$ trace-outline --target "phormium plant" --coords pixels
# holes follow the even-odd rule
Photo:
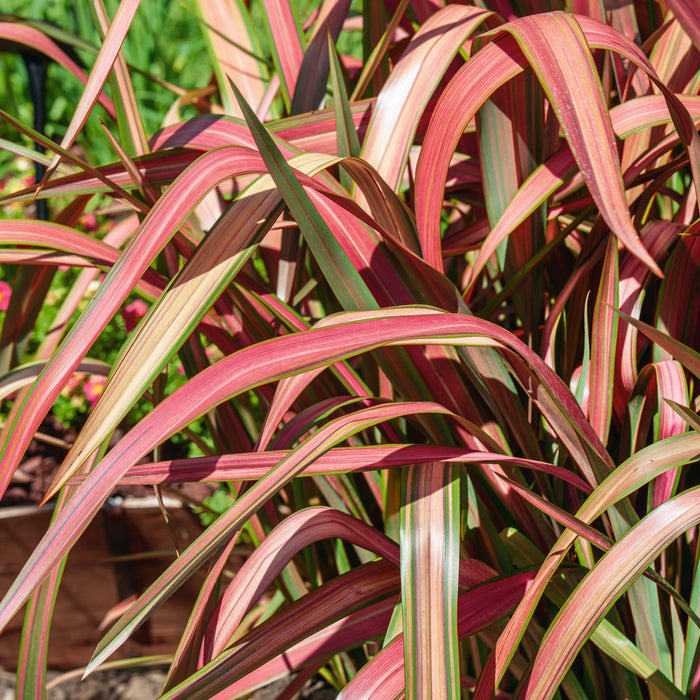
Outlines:
[[[16,394],[2,434],[0,482],[4,491],[41,421],[76,373],[108,377],[45,499],[57,496],[55,519],[0,605],[0,628],[27,605],[18,681],[21,698],[42,697],[51,607],[63,560],[116,484],[207,481],[231,484],[220,515],[127,610],[101,641],[87,670],[93,671],[196,570],[207,565],[207,578],[173,657],[162,698],[235,698],[281,676],[295,674],[285,698],[319,670],[348,697],[691,698],[699,692],[700,498],[692,466],[700,456],[698,239],[700,19],[686,0],[620,2],[613,10],[589,1],[445,3],[441,0],[315,3],[206,0],[196,3],[192,31],[203,31],[211,60],[196,91],[173,88],[173,105],[194,105],[201,114],[178,122],[175,109],[163,114],[162,129],[146,134],[122,45],[140,2],[121,0],[113,17],[95,0],[94,19],[104,38],[85,74],[61,47],[53,27],[15,19],[0,23],[0,37],[35,48],[86,82],[59,145],[3,110],[5,122],[47,149],[43,182],[2,197],[1,204],[48,200],[50,220],[0,220],[0,264],[19,266],[1,331],[2,395]],[[23,350],[59,265],[81,269],[48,337],[30,357]],[[143,311],[113,363],[89,355],[97,339],[136,295]],[[210,438],[201,456],[163,462],[153,449],[204,415]],[[99,163],[70,149],[96,110],[117,160]],[[109,202],[116,225],[105,235],[84,232],[77,222],[96,196]],[[106,448],[116,428],[144,396],[152,405],[110,450]],[[255,549],[232,579],[224,573],[229,552],[243,538]],[[182,364],[187,381],[165,392],[158,377],[174,360]],[[91,279],[105,275],[77,320],[69,323]],[[19,138],[1,146],[25,157],[29,151]]]

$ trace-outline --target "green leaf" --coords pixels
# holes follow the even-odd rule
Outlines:
[[[252,134],[271,175],[311,249],[325,278],[331,280],[341,278],[346,284],[335,286],[334,290],[345,310],[368,308],[377,308],[377,305],[356,268],[352,264],[302,187],[292,170],[267,132],[248,105],[234,84],[231,85]]]

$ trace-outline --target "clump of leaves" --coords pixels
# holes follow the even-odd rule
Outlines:
[[[204,113],[146,137],[120,47],[139,2],[123,0],[111,22],[95,3],[105,37],[60,147],[4,114],[4,118],[51,149],[48,178],[3,202],[69,198],[50,222],[0,221],[2,263],[33,265],[12,298],[3,329],[4,348],[21,342],[22,323],[9,321],[16,305],[41,308],[55,264],[106,274],[83,313],[29,361],[5,361],[3,391],[19,391],[3,434],[0,484],[5,488],[35,431],[75,372],[96,371],[87,353],[131,295],[138,294],[149,308],[104,373],[108,380],[45,497],[60,493],[55,520],[0,605],[2,626],[29,600],[19,683],[29,697],[43,692],[42,660],[60,563],[117,483],[228,482],[233,501],[140,597],[102,639],[87,670],[97,668],[185,580],[207,563],[208,577],[172,661],[162,698],[239,697],[276,677],[296,673],[288,694],[320,670],[350,698],[494,696],[683,698],[697,693],[700,500],[691,467],[700,455],[698,406],[697,197],[700,180],[697,81],[700,24],[681,1],[626,4],[609,15],[587,2],[551,2],[550,13],[532,14],[516,3],[363,3],[361,16],[351,16],[349,2],[324,3],[315,13],[300,16],[296,3],[260,3],[275,71],[260,60],[258,30],[244,3],[202,2],[197,6],[217,86],[176,96]],[[106,129],[120,160],[89,165],[68,150],[99,99],[115,121]],[[204,456],[164,462],[152,450],[205,415],[214,441]],[[98,192],[112,199],[124,219],[102,240],[74,228],[79,215]],[[132,407],[148,393],[155,405],[105,454],[104,445]],[[243,530],[256,548],[232,580],[220,585],[229,555]],[[70,70],[49,39],[28,25],[0,26],[16,40],[18,28]],[[172,392],[162,391],[161,372],[178,356],[188,381]],[[338,36],[362,28],[362,56],[337,55]]]

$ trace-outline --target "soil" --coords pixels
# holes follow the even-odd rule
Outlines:
[[[0,501],[0,506],[25,505],[37,504],[42,500],[43,495],[60,463],[76,437],[76,433],[74,429],[66,427],[50,414],[42,423],[36,437],[32,440],[28,449],[7,490]]]
[[[0,507],[19,505],[38,505],[58,468],[78,434],[75,428],[65,426],[50,413],[42,423],[36,436],[31,442],[29,447],[7,490],[0,501]],[[199,501],[211,494],[213,486],[205,484],[188,483],[176,486],[171,489],[182,494],[187,499]],[[149,486],[130,485],[117,487],[112,495],[139,497],[153,496],[153,489]],[[173,458],[180,455],[168,454],[170,445],[166,443],[163,447],[163,459]],[[113,437],[112,443],[116,443],[123,433],[118,430]]]
[[[139,672],[133,671],[111,671],[99,672],[81,682],[79,677],[60,680],[66,676],[52,670],[48,674],[48,685],[47,700],[127,700],[153,700],[158,697],[166,672],[159,669]],[[15,700],[15,675],[2,670],[0,674],[0,700]]]
[[[159,696],[166,673],[165,667],[145,671],[123,670],[114,670],[98,672],[81,681],[79,677],[70,677],[70,674],[61,674],[49,671],[47,700],[153,700]],[[337,692],[321,678],[317,677],[310,680],[298,695],[299,700],[332,700],[337,697]],[[274,683],[257,691],[251,696],[251,700],[273,700],[281,694],[289,682],[289,678]],[[15,700],[15,678],[14,674],[0,670],[0,700]]]

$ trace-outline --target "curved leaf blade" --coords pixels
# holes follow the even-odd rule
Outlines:
[[[615,602],[669,544],[686,530],[700,522],[700,493],[697,488],[685,492],[664,504],[643,519],[606,553],[576,589],[548,629],[536,656],[527,690],[532,697],[551,698],[582,645]]]

